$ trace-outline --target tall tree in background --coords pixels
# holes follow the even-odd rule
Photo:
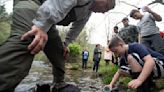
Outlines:
[[[91,29],[84,28],[83,30],[74,42],[78,43],[80,46],[85,48],[87,46],[89,38],[89,33]],[[64,41],[64,39],[68,31],[69,27],[58,27],[59,31],[62,41]],[[87,33],[88,31],[88,35]]]
[[[4,42],[9,35],[10,29],[10,22],[11,18],[9,14],[7,13],[5,9],[4,2],[0,1],[0,43]]]
[[[0,22],[8,21],[10,18],[10,16],[6,11],[4,3],[5,2],[1,2],[0,0]]]

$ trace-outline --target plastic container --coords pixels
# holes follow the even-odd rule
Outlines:
[[[110,88],[107,86],[106,85],[103,89],[103,92],[110,92]]]

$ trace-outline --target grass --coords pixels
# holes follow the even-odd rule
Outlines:
[[[79,64],[75,63],[71,63],[72,68],[71,66],[70,70],[79,70],[79,68],[81,68]]]
[[[100,64],[99,74],[101,75],[102,81],[104,85],[106,85],[110,83],[113,77],[113,76],[117,70],[118,68],[118,67],[110,63],[110,64],[106,66],[105,63],[105,61],[101,61]],[[120,87],[121,86],[125,89],[127,89],[127,92],[133,92],[133,90],[129,89],[128,89],[127,85],[131,80],[131,78],[127,77],[121,77],[118,82],[119,82]],[[152,88],[151,87],[152,92],[160,92],[158,91],[164,89],[164,79],[159,79],[155,81],[156,87]]]
[[[45,52],[40,51],[42,52],[40,52],[36,55],[35,56],[34,60],[37,61],[48,61],[47,57],[46,56],[44,53]]]
[[[109,84],[111,81],[113,77],[113,76],[117,70],[119,68],[117,66],[110,63],[111,64],[107,65],[106,66],[105,61],[101,61],[100,64],[99,74],[101,77],[104,84]]]

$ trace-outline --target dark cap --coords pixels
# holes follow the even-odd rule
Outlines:
[[[134,10],[131,10],[130,15],[130,17],[133,17],[134,13],[135,13],[140,11],[136,9],[132,9]]]

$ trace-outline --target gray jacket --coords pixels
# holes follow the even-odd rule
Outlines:
[[[101,49],[97,47],[94,49],[93,60],[94,61],[100,61],[101,57]]]
[[[67,46],[70,42],[71,42],[76,39],[76,38],[82,30],[83,29],[91,14],[91,11],[89,9],[92,2],[92,0],[46,0],[40,7],[37,12],[37,16],[33,21],[33,22],[36,26],[41,28],[42,29],[47,33],[51,26],[55,24],[55,25],[66,17],[66,16],[73,7],[75,7],[75,9],[76,21],[73,22],[71,27],[69,31],[66,36],[65,41]],[[90,3],[82,7],[77,7],[77,8],[74,6],[83,5],[85,4],[89,2],[91,2]]]

